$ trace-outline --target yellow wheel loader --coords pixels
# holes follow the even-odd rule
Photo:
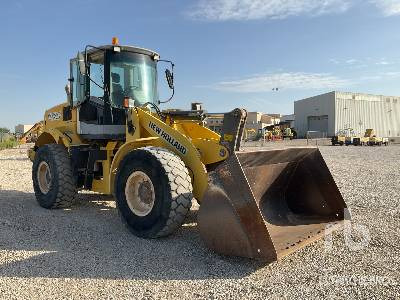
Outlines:
[[[115,40],[110,46],[88,46],[70,61],[70,78],[66,89],[68,101],[45,111],[44,127],[33,148],[29,150],[29,157],[33,162],[32,179],[37,202],[44,208],[60,208],[72,205],[79,189],[113,195],[122,218],[133,234],[143,238],[155,238],[170,235],[183,223],[194,198],[199,202],[198,223],[199,232],[206,245],[218,253],[274,261],[322,237],[326,229],[332,230],[343,224],[345,203],[318,149],[314,148],[302,148],[248,152],[239,150],[247,114],[242,108],[225,114],[222,135],[203,127],[203,117],[199,111],[160,110],[157,88],[157,65],[162,62],[170,63],[172,68],[164,70],[168,85],[174,92],[173,63],[161,60],[156,52],[136,47],[119,45]]]
[[[380,146],[384,145],[387,146],[389,141],[388,142],[388,138],[378,137],[375,133],[373,129],[366,129],[365,135],[364,136],[366,140],[367,145],[372,146],[376,146],[374,145]]]
[[[347,134],[345,130],[341,130],[336,134],[338,135],[332,136],[331,141],[332,146],[338,145],[343,146],[345,144],[346,138],[346,134]]]
[[[43,127],[43,123],[42,122],[38,122],[30,129],[19,138],[19,142],[23,144],[28,143],[32,143],[36,141],[38,136],[40,135]]]

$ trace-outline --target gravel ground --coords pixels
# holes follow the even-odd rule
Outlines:
[[[46,210],[39,207],[34,197],[31,179],[31,163],[26,157],[24,148],[0,151],[0,286],[0,298],[97,298],[139,298],[143,299],[194,298],[222,299],[231,298],[287,298],[294,299],[315,298],[400,298],[400,292],[400,190],[400,146],[393,145],[386,147],[341,147],[321,146],[320,149],[351,211],[354,237],[362,241],[358,230],[363,226],[369,231],[370,240],[367,246],[357,251],[351,249],[345,244],[342,231],[333,235],[333,246],[328,250],[323,239],[280,261],[267,265],[245,259],[225,257],[215,254],[206,248],[200,239],[195,221],[196,217],[195,207],[184,226],[172,237],[155,240],[144,240],[131,235],[122,224],[111,199],[97,194],[81,193],[77,204],[70,209],[58,210]],[[285,143],[270,143],[274,148]]]

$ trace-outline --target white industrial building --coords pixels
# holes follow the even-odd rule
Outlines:
[[[280,120],[282,122],[286,122],[290,123],[290,127],[292,128],[295,127],[295,114],[292,114],[288,115],[283,115]]]
[[[354,93],[333,91],[332,92],[301,100],[294,102],[295,126],[299,137],[305,137],[308,131],[316,131],[321,133],[321,135],[332,136],[336,134],[339,130],[351,128],[358,134],[363,134],[365,130],[370,128],[374,129],[378,136],[387,137],[400,137],[400,97]]]
[[[19,124],[15,126],[15,133],[18,135],[22,135],[28,131],[33,127],[33,125]]]

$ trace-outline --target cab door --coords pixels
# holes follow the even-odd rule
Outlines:
[[[85,77],[81,75],[79,71],[78,60],[75,58],[70,61],[70,77],[69,82],[70,80],[71,94],[71,102],[72,100],[71,106],[75,107],[77,104],[83,102],[85,99]]]

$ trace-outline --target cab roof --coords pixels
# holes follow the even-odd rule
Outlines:
[[[101,46],[95,46],[97,47],[95,48],[91,48],[86,52],[89,54],[99,51],[97,48],[103,49],[106,50],[111,50],[115,48],[116,47],[118,47],[122,50],[120,51],[133,52],[143,54],[151,56],[158,56],[160,55],[156,52],[148,49],[132,46],[124,45],[105,45]]]

